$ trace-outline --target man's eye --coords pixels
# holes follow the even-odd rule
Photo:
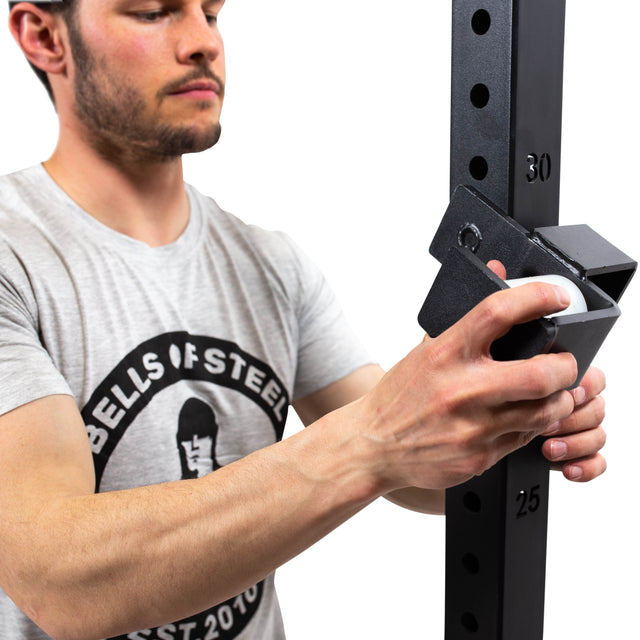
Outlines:
[[[158,22],[171,13],[171,10],[155,10],[151,11],[144,11],[136,12],[132,15],[139,21],[147,23],[153,23]],[[217,24],[218,18],[217,14],[209,13],[205,13],[205,19],[210,26],[214,26]]]
[[[147,22],[152,23],[158,21],[166,15],[166,11],[149,11],[147,12],[135,13],[136,18],[143,22]]]

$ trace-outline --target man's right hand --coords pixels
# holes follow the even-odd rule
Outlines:
[[[483,301],[456,324],[435,339],[428,337],[403,360],[386,374],[377,386],[353,407],[358,413],[354,423],[369,454],[374,475],[381,484],[382,493],[404,487],[439,489],[453,486],[485,471],[503,457],[527,443],[573,412],[574,402],[572,394],[565,390],[575,382],[578,371],[574,357],[567,353],[540,355],[525,361],[494,362],[490,354],[491,344],[513,326],[564,309],[569,301],[565,291],[553,286],[535,283],[518,288],[498,292]]]

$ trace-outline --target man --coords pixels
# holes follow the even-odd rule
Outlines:
[[[489,356],[489,345],[513,325],[566,307],[564,291],[538,284],[493,295],[439,339],[426,339],[386,375],[368,359],[351,335],[324,280],[288,238],[243,225],[183,182],[181,155],[209,148],[218,140],[225,79],[224,52],[216,21],[224,1],[77,0],[52,4],[17,3],[10,12],[11,31],[32,65],[46,76],[60,121],[59,145],[46,163],[3,179],[0,213],[0,494],[2,551],[0,557],[0,630],[5,637],[26,638],[62,638],[282,638],[283,632],[273,585],[273,571],[380,496],[425,512],[443,512],[442,490],[481,472],[540,433],[551,437],[542,450],[572,479],[589,480],[603,472],[603,375],[593,368],[575,392],[563,391],[576,380],[575,360],[568,354],[544,355],[526,362],[496,363]],[[304,432],[279,442],[289,401],[307,426]]]

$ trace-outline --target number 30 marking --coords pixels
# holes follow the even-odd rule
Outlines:
[[[549,180],[551,176],[552,167],[550,155],[546,152],[539,157],[536,154],[532,153],[527,156],[527,162],[529,166],[529,171],[526,176],[527,181],[531,184],[538,181],[545,182]]]

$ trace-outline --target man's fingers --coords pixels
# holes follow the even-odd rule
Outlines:
[[[498,260],[491,260],[487,263],[487,267],[495,274],[503,280],[506,280],[507,275],[505,266]]]
[[[591,430],[599,427],[605,419],[605,401],[602,396],[598,396],[577,407],[573,413],[557,425],[555,429],[549,431],[543,435],[556,437],[568,435]]]
[[[526,360],[509,361],[492,363],[492,371],[493,381],[503,383],[493,385],[494,390],[491,399],[497,403],[505,403],[526,400],[539,400],[569,387],[574,383],[577,376],[577,363],[573,355],[569,353],[554,353],[535,356]],[[572,397],[572,408],[575,403]]]
[[[572,391],[576,405],[579,406],[589,402],[603,392],[606,386],[606,379],[604,373],[599,369],[595,367],[590,367],[587,371],[578,387]]]
[[[501,409],[495,420],[495,432],[501,433],[516,432],[530,432],[534,435],[540,435],[552,425],[559,423],[571,413],[574,406],[573,401],[569,393],[565,391],[559,391],[542,400],[526,401],[509,403]]]
[[[577,460],[572,460],[564,464],[560,463],[553,463],[552,468],[556,470],[561,470],[564,476],[569,480],[576,482],[588,482],[603,474],[606,470],[607,466],[606,459],[600,453]]]
[[[561,438],[551,438],[545,441],[543,445],[543,455],[552,462],[557,462],[575,460],[593,455],[601,450],[604,446],[606,442],[606,434],[603,428],[599,427]]]
[[[492,342],[504,335],[515,325],[527,322],[561,310],[567,307],[570,301],[569,295],[563,288],[537,282],[497,292],[483,300],[450,329],[452,340],[459,341],[460,345],[470,356],[488,354]]]

